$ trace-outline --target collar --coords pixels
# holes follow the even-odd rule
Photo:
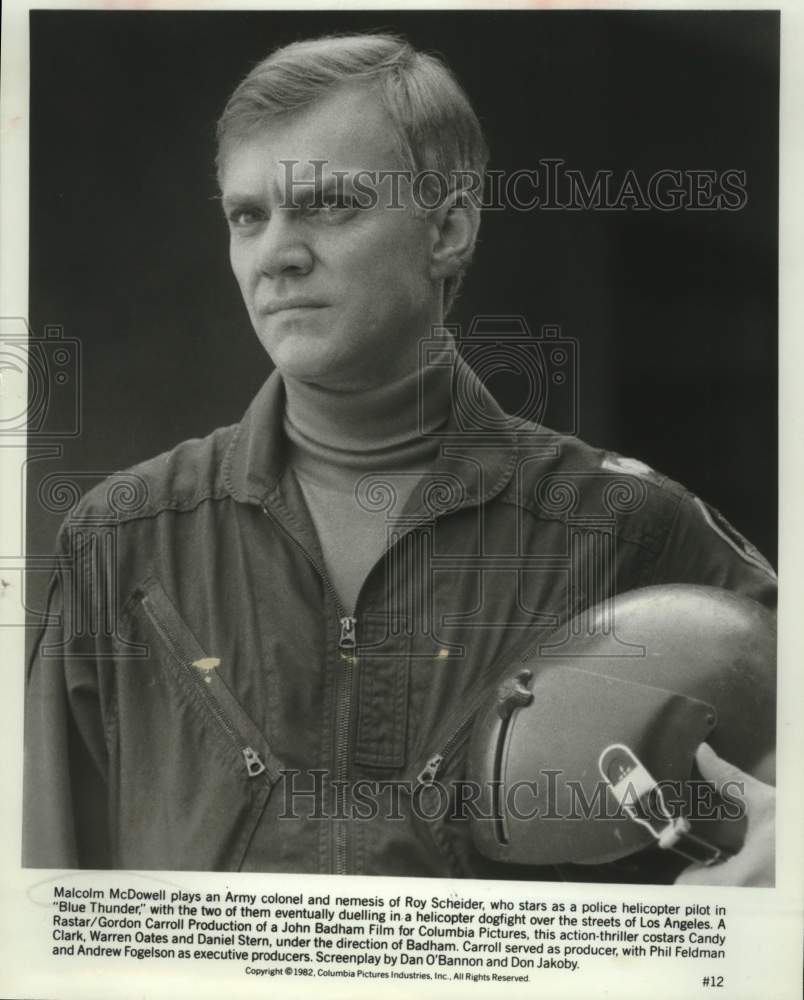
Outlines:
[[[340,466],[366,469],[385,467],[387,457],[402,459],[410,451],[414,460],[421,449],[433,451],[436,447],[436,435],[445,426],[450,406],[449,373],[444,371],[454,353],[452,341],[445,341],[442,353],[422,370],[415,369],[388,383],[358,391],[342,392],[304,383],[284,376],[286,397],[285,430],[289,439],[316,459],[335,460]]]
[[[408,523],[425,520],[466,507],[482,504],[498,494],[511,481],[517,461],[516,421],[505,413],[465,362],[459,356],[453,378],[449,417],[443,431],[439,432],[439,455],[430,471],[422,480],[408,502],[406,513]],[[262,386],[237,427],[224,456],[223,479],[227,491],[238,502],[265,505],[278,486],[287,468],[287,441],[284,430],[285,392],[284,382],[278,371],[274,371]],[[477,413],[483,414],[483,423],[479,428],[474,421]],[[471,402],[456,407],[456,399]]]

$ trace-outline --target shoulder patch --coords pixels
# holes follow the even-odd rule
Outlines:
[[[651,482],[656,485],[661,485],[665,478],[646,464],[636,459],[622,456],[615,453],[606,453],[601,464],[601,468],[607,471],[635,476]]]
[[[718,510],[705,503],[698,497],[693,497],[694,501],[709,527],[727,543],[738,555],[742,560],[758,568],[776,580],[776,575],[772,567],[755,546],[751,543],[736,529],[729,522]]]

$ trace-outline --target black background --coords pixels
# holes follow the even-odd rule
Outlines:
[[[30,322],[35,335],[52,323],[82,343],[82,429],[57,460],[32,461],[29,472],[28,549],[35,555],[49,552],[60,516],[43,508],[35,493],[42,477],[56,471],[90,471],[102,476],[239,418],[271,367],[253,333],[228,266],[226,229],[215,196],[213,125],[232,89],[249,68],[277,45],[322,33],[388,29],[403,33],[415,46],[443,54],[469,93],[488,137],[494,169],[536,168],[540,158],[558,156],[590,177],[599,169],[632,170],[644,181],[657,169],[746,170],[748,203],[738,212],[487,212],[473,266],[451,320],[466,328],[477,314],[524,314],[532,329],[554,322],[579,343],[580,435],[592,443],[637,457],[684,483],[717,507],[773,560],[776,554],[776,387],[778,132],[778,15],[771,12],[96,12],[34,11],[31,17]],[[33,573],[27,603],[35,608],[45,580]]]

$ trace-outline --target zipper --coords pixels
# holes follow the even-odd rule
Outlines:
[[[300,542],[270,510],[266,503],[261,503],[262,513],[281,529],[319,576],[337,611],[340,630],[337,643],[343,665],[344,675],[337,688],[336,705],[336,728],[335,767],[336,781],[345,782],[348,776],[348,757],[352,712],[353,667],[356,660],[354,651],[357,647],[357,616],[347,614],[336,591],[322,567]],[[346,874],[348,866],[347,851],[347,821],[334,819],[334,874]]]
[[[341,649],[356,648],[356,617],[352,616],[344,616],[339,619],[341,630],[338,644]]]
[[[470,724],[486,699],[490,699],[494,684],[499,684],[500,680],[519,663],[524,663],[540,647],[541,641],[529,645],[521,652],[515,654],[505,660],[503,669],[493,669],[490,676],[481,683],[479,692],[470,701],[470,708],[461,715],[456,726],[452,729],[437,753],[433,754],[428,758],[416,778],[417,784],[428,785],[434,782],[445,761],[454,750],[465,730]],[[524,680],[530,681],[532,672],[526,669],[527,676]],[[517,676],[521,678],[522,671],[518,671]]]
[[[266,766],[261,760],[258,754],[251,747],[247,746],[242,748],[241,752],[245,761],[246,767],[250,777],[256,776],[262,773],[266,770]]]
[[[511,710],[519,704],[527,704],[527,700],[520,700],[520,696],[530,692],[521,691],[516,687],[512,687],[505,698],[499,686],[501,680],[514,666],[517,661],[521,663],[529,652],[505,660],[505,667],[501,670],[493,670],[491,677],[485,679],[474,696],[469,699],[470,707],[457,717],[457,722],[450,728],[446,727],[448,734],[444,739],[437,752],[429,756],[415,778],[415,788],[425,788],[433,785],[439,775],[467,734],[479,711],[490,702],[495,684],[498,685],[498,706],[508,704],[508,710],[502,717],[505,725]],[[440,840],[435,821],[427,821],[426,825],[434,846],[447,862],[454,865],[455,861],[449,850]],[[516,680],[522,685],[531,680],[532,672],[528,669],[520,669],[516,675]],[[504,826],[500,832],[505,833]]]
[[[217,697],[212,694],[206,680],[182,651],[182,645],[174,631],[158,612],[151,594],[146,590],[143,596],[142,604],[150,620],[182,667],[184,673],[199,692],[222,731],[238,750],[243,759],[246,772],[249,778],[257,777],[267,771],[267,766],[258,753],[242,735],[222,708]],[[218,684],[223,685],[222,681],[218,677]]]
[[[414,789],[426,789],[433,785],[444,766],[463,739],[475,717],[477,707],[474,702],[471,710],[464,713],[457,725],[453,728],[436,753],[429,756],[416,777]],[[438,855],[447,866],[450,874],[455,878],[465,874],[453,852],[444,841],[446,834],[438,829],[444,821],[430,820],[422,820],[426,828],[428,837]]]
[[[438,751],[429,756],[415,778],[415,789],[431,787],[450,758],[463,740],[484,700],[489,697],[489,688],[484,687],[483,691],[472,700],[470,708],[464,712],[441,744]],[[440,823],[435,820],[424,820],[429,838],[438,854],[449,867],[454,878],[466,874],[447,845],[443,841],[443,835],[436,828]]]
[[[428,757],[422,768],[416,776],[416,785],[428,786],[434,783],[444,764],[454,752],[457,746],[459,745],[485,699],[489,698],[489,689],[484,687],[484,690],[472,700],[470,708],[464,712],[458,723],[450,732],[448,736],[440,746],[437,752]]]

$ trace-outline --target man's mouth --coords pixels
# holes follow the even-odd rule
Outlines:
[[[324,303],[310,299],[299,297],[286,298],[288,299],[275,300],[267,304],[262,310],[266,314],[271,315],[292,310],[309,309],[317,309],[324,308]]]

